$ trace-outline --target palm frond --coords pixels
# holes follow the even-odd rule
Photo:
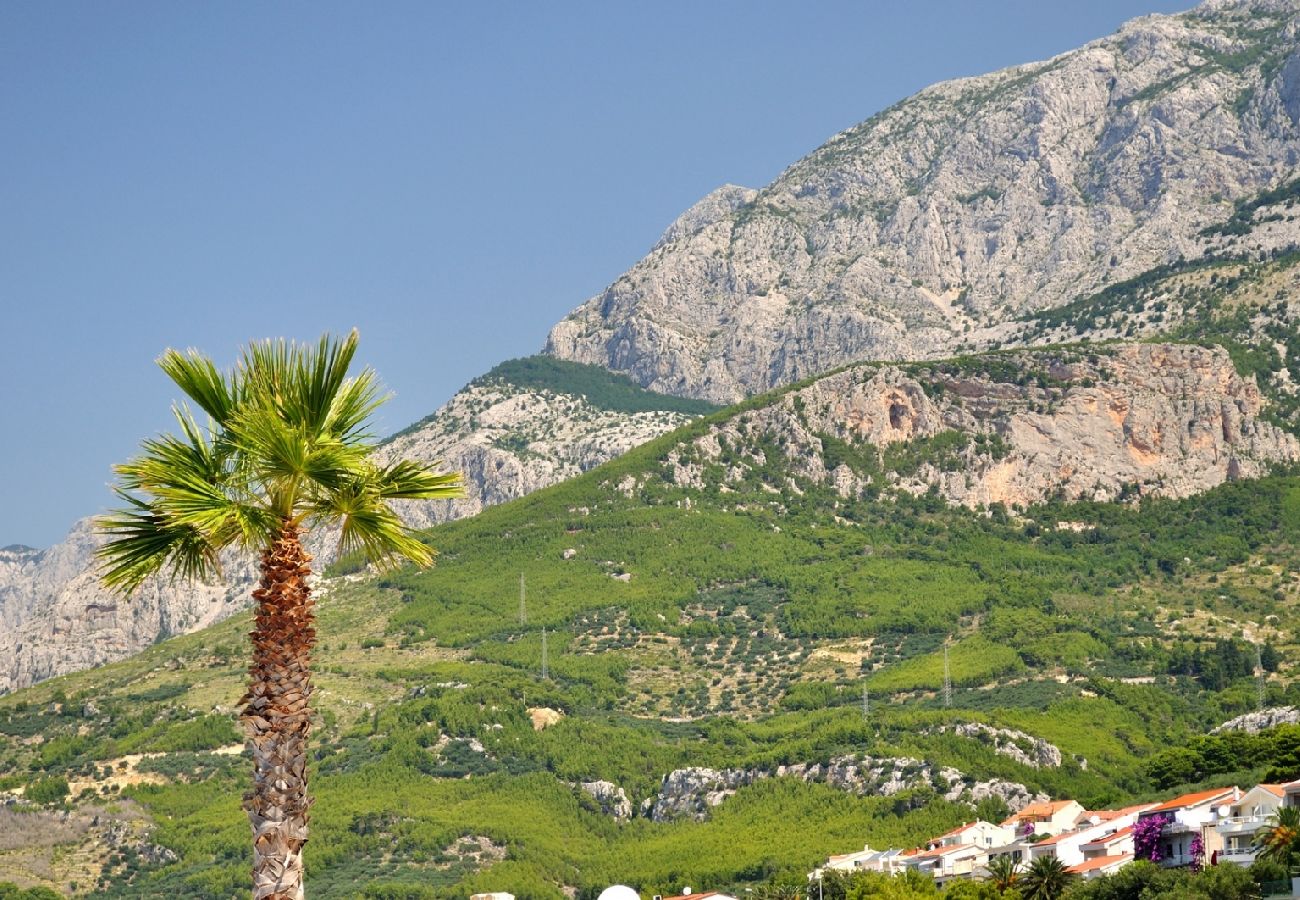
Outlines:
[[[224,377],[209,358],[192,348],[183,353],[173,349],[167,349],[156,362],[182,391],[219,424],[224,424],[237,405],[239,387],[235,379]]]
[[[390,398],[392,394],[386,394],[373,370],[366,368],[356,376],[343,382],[332,401],[327,417],[323,424],[323,431],[345,441],[352,442],[368,441],[372,437],[363,431],[363,427],[375,410]]]
[[[400,460],[390,466],[377,469],[372,477],[379,497],[386,500],[403,499],[450,499],[464,496],[464,490],[459,473],[439,473],[411,460]]]
[[[419,540],[414,531],[405,526],[390,505],[380,494],[373,478],[359,477],[315,498],[310,508],[310,516],[319,521],[341,521],[339,555],[359,550],[370,560],[382,566],[392,566],[404,559],[423,567],[431,565],[435,555],[433,550]]]
[[[200,531],[192,526],[176,524],[149,504],[121,490],[118,495],[129,504],[128,508],[115,511],[96,520],[96,527],[111,539],[96,551],[102,581],[106,587],[127,594],[133,592],[150,576],[166,568],[185,580],[207,579],[220,573],[217,552]]]

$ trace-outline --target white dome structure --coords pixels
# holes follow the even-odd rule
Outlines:
[[[639,893],[630,887],[623,885],[614,885],[607,888],[599,895],[598,900],[640,900]]]

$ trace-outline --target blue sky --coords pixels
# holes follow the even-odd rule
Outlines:
[[[467,381],[503,359],[538,351],[551,324],[633,264],[680,211],[723,182],[759,187],[828,137],[930,83],[1048,57],[1105,34],[1136,14],[1182,10],[1191,0],[822,2],[360,3],[9,2],[0,7],[0,288],[4,324],[1,543],[55,543],[74,520],[109,505],[110,465],[131,455],[141,438],[167,428],[174,391],[152,361],[167,346],[197,346],[227,365],[242,342],[269,336],[315,339],[323,332],[360,328],[363,357],[397,394],[378,424],[389,432],[431,412]]]

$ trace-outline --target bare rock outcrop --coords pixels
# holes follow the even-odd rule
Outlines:
[[[952,726],[938,726],[932,733],[951,733],[970,738],[990,745],[994,752],[1007,757],[1021,764],[1034,768],[1059,768],[1062,763],[1062,752],[1054,744],[1021,731],[990,726],[980,723],[960,723]]]
[[[739,462],[732,456],[726,478],[737,483],[768,462],[759,438],[782,447],[796,475],[832,486],[845,497],[885,487],[921,494],[934,489],[951,503],[975,507],[996,503],[1022,507],[1053,496],[1111,501],[1129,495],[1188,496],[1230,480],[1261,476],[1273,464],[1300,460],[1300,441],[1260,417],[1264,403],[1256,384],[1238,375],[1224,349],[1187,344],[1122,344],[1097,347],[1024,350],[933,364],[852,366],[787,394],[769,406],[741,413],[668,456],[675,481],[684,487],[700,486],[704,466],[723,457],[722,446],[741,453]],[[875,471],[861,461],[841,461],[831,444],[876,448]]]
[[[947,800],[975,803],[989,796],[1000,797],[1014,812],[1032,803],[1049,799],[1046,794],[1036,793],[1022,784],[996,779],[980,782],[951,767],[943,767],[909,757],[876,757],[860,754],[837,756],[825,763],[802,763],[778,766],[774,769],[716,769],[705,767],[693,767],[675,770],[664,776],[657,794],[642,803],[640,814],[655,821],[669,821],[686,818],[703,822],[711,810],[724,802],[742,788],[769,777],[792,778],[807,782],[821,782],[839,790],[860,795],[892,796],[904,791],[925,788],[933,789]]]
[[[1225,722],[1210,731],[1211,735],[1229,731],[1238,731],[1254,733],[1283,724],[1300,724],[1300,708],[1292,706],[1283,706],[1247,713]]]
[[[602,813],[619,821],[625,821],[631,817],[633,812],[632,805],[623,788],[609,781],[600,780],[589,782],[581,782],[578,787],[598,805]]]

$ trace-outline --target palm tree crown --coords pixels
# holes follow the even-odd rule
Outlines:
[[[1018,886],[1025,900],[1058,900],[1064,893],[1066,889],[1077,877],[1074,873],[1069,872],[1060,859],[1054,856],[1043,856],[1033,859],[1018,881]]]
[[[128,593],[153,573],[167,569],[184,578],[205,578],[219,573],[219,552],[232,544],[256,550],[270,546],[287,522],[297,527],[336,522],[341,523],[340,552],[360,550],[377,563],[391,563],[403,558],[427,566],[434,552],[404,527],[389,501],[456,496],[458,477],[435,473],[409,460],[382,467],[370,459],[375,443],[365,429],[369,416],[386,398],[372,369],[350,378],[347,373],[358,343],[355,330],[343,341],[324,336],[315,347],[270,340],[248,346],[234,371],[223,374],[199,352],[168,350],[158,364],[210,420],[201,426],[187,404],[173,408],[181,433],[144,441],[142,455],[115,468],[120,480],[116,490],[128,507],[100,519],[99,526],[111,539],[100,551],[106,584]]]
[[[1293,857],[1300,854],[1300,807],[1279,807],[1270,818],[1269,824],[1258,833],[1256,838],[1260,856],[1276,860],[1286,866],[1290,865]]]

